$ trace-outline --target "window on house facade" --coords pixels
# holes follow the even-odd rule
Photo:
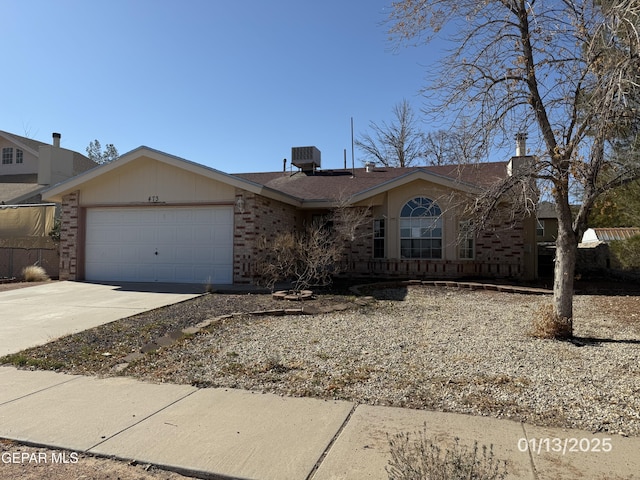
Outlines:
[[[405,204],[401,211],[400,220],[400,236],[401,258],[413,258],[436,259],[442,258],[442,212],[438,205],[430,199],[423,197],[416,197]]]
[[[6,147],[2,149],[2,164],[12,164],[13,162],[13,148],[11,147]]]
[[[539,219],[537,219],[537,223],[536,234],[537,236],[542,237],[544,236],[544,221],[542,221]]]
[[[385,219],[374,219],[373,254],[374,258],[385,258]]]
[[[20,149],[16,149],[16,153],[15,162],[17,164],[22,164],[23,162],[23,151]]]
[[[462,221],[459,225],[459,237],[460,241],[459,252],[459,258],[462,259],[471,260],[475,258],[475,236],[473,230],[473,226],[471,221]]]

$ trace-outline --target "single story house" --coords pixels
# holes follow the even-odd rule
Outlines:
[[[472,196],[508,175],[516,162],[400,168],[367,168],[320,170],[320,152],[314,147],[292,148],[292,163],[297,169],[258,173],[230,174],[143,146],[121,156],[118,160],[79,175],[45,191],[46,200],[62,203],[60,278],[73,280],[248,284],[256,282],[255,264],[258,248],[281,232],[301,229],[306,223],[331,210],[339,202],[367,208],[369,217],[348,249],[345,268],[347,275],[414,278],[507,277],[530,279],[536,276],[536,218],[528,218],[516,224],[495,225],[487,231],[472,233],[462,212]]]

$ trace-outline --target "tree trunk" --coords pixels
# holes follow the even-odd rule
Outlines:
[[[566,207],[567,211],[559,212],[558,236],[556,240],[556,251],[554,273],[553,302],[556,326],[556,337],[565,339],[573,337],[573,304],[574,280],[577,252],[577,241],[570,222],[571,215],[568,204]]]

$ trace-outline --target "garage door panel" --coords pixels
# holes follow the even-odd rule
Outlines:
[[[211,224],[205,224],[201,225],[197,225],[193,227],[193,231],[192,233],[194,237],[198,239],[198,243],[203,244],[209,244],[214,241],[213,228],[209,226]]]
[[[185,228],[180,228],[176,233],[176,241],[183,244],[187,243],[191,244],[198,238],[196,234],[192,225],[187,225],[183,227]]]
[[[233,208],[224,207],[97,208],[87,210],[85,257],[85,276],[88,280],[201,283],[233,283]]]
[[[233,226],[233,209],[221,209],[213,212],[214,218],[214,223],[220,225]]]
[[[223,228],[216,228],[213,232],[213,236],[212,241],[216,244],[225,244],[231,241],[232,237],[231,233],[225,229],[229,227]]]
[[[184,246],[180,246],[175,249],[175,259],[176,263],[181,264],[188,264],[190,265],[197,261],[198,261],[199,257],[196,250],[201,250],[196,247],[190,248]]]
[[[156,234],[155,241],[157,245],[174,245],[177,241],[177,227],[173,224],[162,223],[161,225],[156,228]]]
[[[152,245],[156,242],[157,234],[156,230],[155,225],[151,225],[140,223],[137,229],[139,233],[137,237],[136,243],[141,243],[147,245]]]
[[[209,247],[197,246],[192,250],[192,254],[194,259],[194,264],[200,263],[209,264],[214,263],[215,257],[215,249]]]
[[[227,248],[223,247],[212,248],[213,258],[213,263],[218,264],[224,264],[225,260],[232,254],[232,249]]]

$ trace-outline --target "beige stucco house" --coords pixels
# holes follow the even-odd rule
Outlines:
[[[52,133],[52,143],[49,144],[0,130],[0,203],[10,205],[41,203],[41,192],[50,186],[70,178],[80,173],[95,167],[96,163],[80,153],[60,147],[61,134],[57,133]]]
[[[45,268],[49,275],[57,277],[59,264],[58,245],[54,243],[49,234],[53,228],[56,204],[42,204],[42,192],[54,184],[61,182],[89,169],[96,167],[96,163],[79,153],[60,147],[60,134],[54,132],[52,144],[49,144],[0,130],[0,278],[12,278],[20,275],[23,268],[29,265],[37,264]]]
[[[256,254],[262,239],[268,241],[280,232],[300,229],[307,222],[332,209],[337,202],[369,207],[369,216],[345,255],[347,273],[356,276],[431,278],[494,277],[534,278],[536,273],[535,238],[535,217],[507,227],[496,224],[488,231],[470,235],[463,213],[465,204],[476,194],[508,174],[510,162],[409,168],[363,168],[339,170],[320,170],[319,151],[311,146],[292,150],[293,163],[297,169],[263,173],[229,174],[146,147],[140,147],[110,164],[104,165],[66,181],[45,191],[45,199],[62,204],[61,256],[60,278],[77,280],[206,283],[219,284],[254,283]]]

